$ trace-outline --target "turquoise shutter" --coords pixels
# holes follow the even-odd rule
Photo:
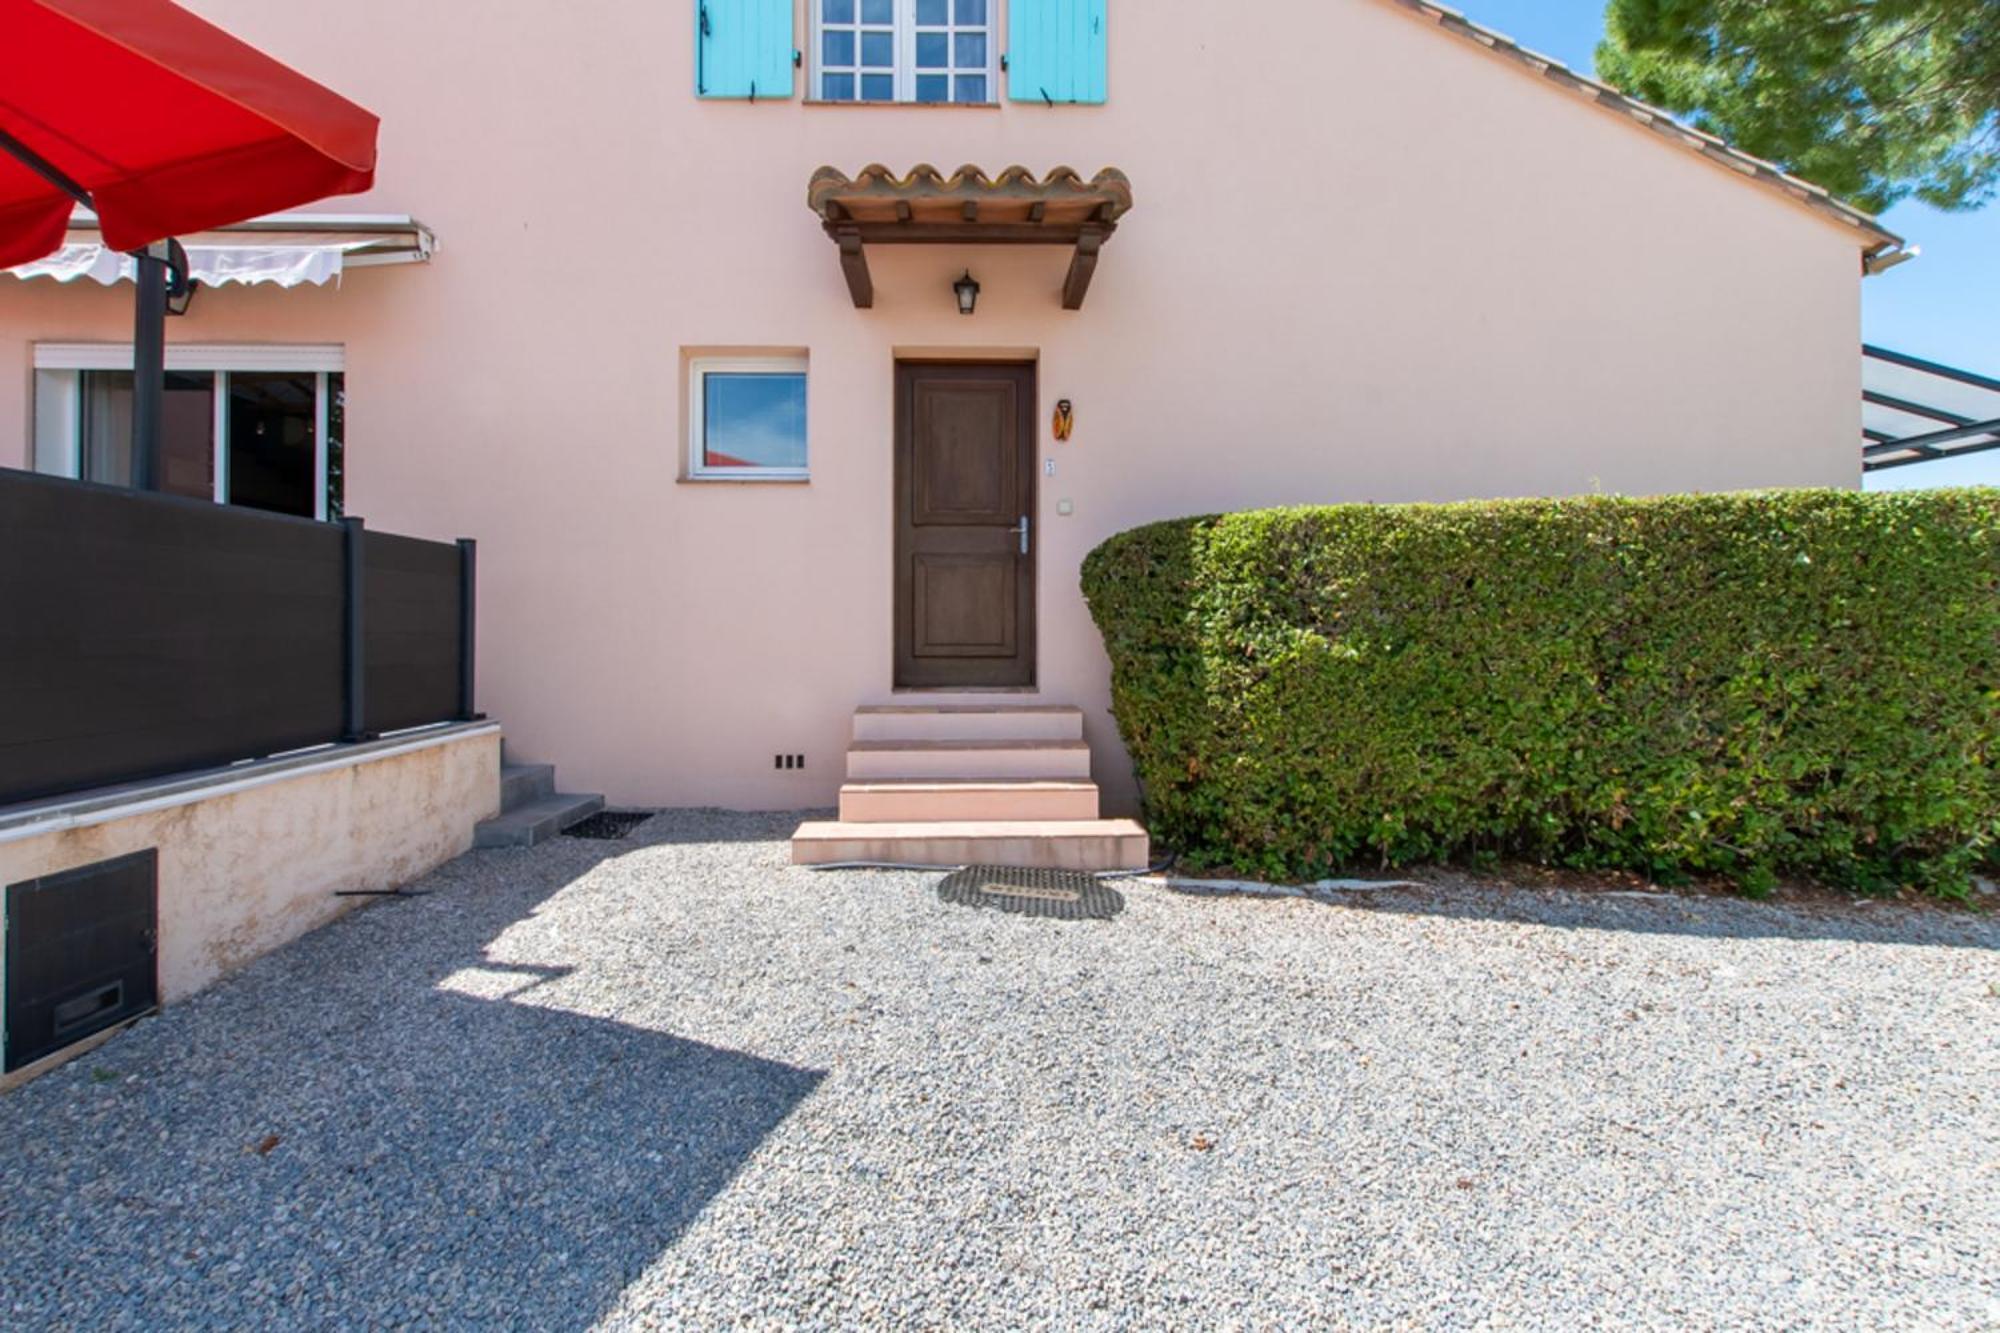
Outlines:
[[[789,99],[793,93],[794,50],[793,0],[695,0],[696,44],[696,93],[702,98],[760,98]]]
[[[1008,94],[1013,101],[1100,104],[1106,102],[1108,53],[1106,15],[1107,0],[1012,0],[1010,7],[1008,66]]]

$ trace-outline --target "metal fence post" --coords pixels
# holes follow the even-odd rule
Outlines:
[[[460,555],[459,620],[459,701],[458,720],[467,722],[483,720],[475,708],[476,624],[476,540],[461,537],[457,542]]]
[[[343,690],[344,705],[341,740],[346,744],[372,739],[365,730],[365,634],[364,611],[365,594],[364,521],[359,517],[348,516],[341,519],[344,541],[344,608],[345,612]]]
[[[165,323],[167,307],[167,264],[147,250],[133,252],[137,292],[135,307],[131,483],[136,490],[155,491],[162,489],[161,442],[163,412]]]

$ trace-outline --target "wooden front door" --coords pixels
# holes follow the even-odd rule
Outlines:
[[[1033,685],[1035,676],[1035,443],[1035,369],[1027,364],[898,363],[896,377],[895,684],[900,687],[1001,687]]]

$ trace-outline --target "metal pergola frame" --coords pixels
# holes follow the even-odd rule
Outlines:
[[[1978,419],[1937,406],[1873,390],[1863,390],[1864,403],[1937,424],[1938,429],[1900,437],[1877,429],[1863,429],[1863,472],[1877,472],[2000,449],[2000,418]],[[2000,395],[2000,381],[1912,356],[1866,345],[1864,357]]]

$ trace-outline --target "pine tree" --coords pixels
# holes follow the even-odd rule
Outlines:
[[[1992,199],[2000,182],[2000,0],[1608,0],[1606,39],[1597,54],[1599,75],[1621,89],[1689,118],[1693,124],[1877,212],[1910,195],[1943,209],[1973,209]]]

